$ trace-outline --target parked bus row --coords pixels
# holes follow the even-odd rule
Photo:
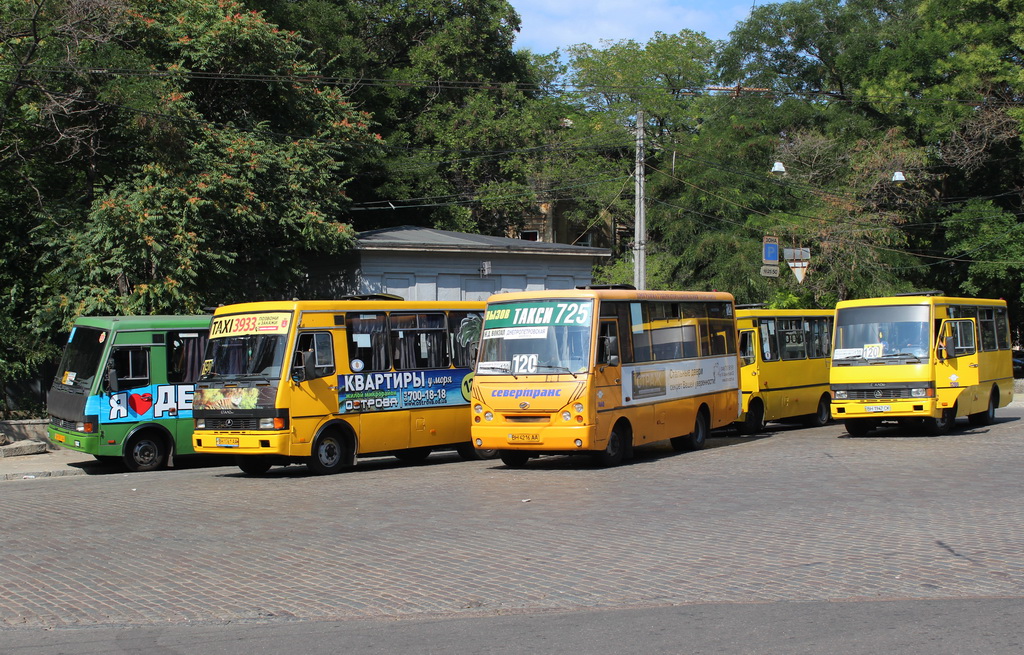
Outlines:
[[[860,436],[890,420],[936,433],[947,431],[959,415],[983,425],[1013,398],[1006,302],[927,295],[844,301],[832,310],[737,309],[728,293],[645,291],[624,287],[590,287],[571,290],[498,294],[483,302],[417,302],[390,296],[354,297],[340,300],[249,303],[220,307],[210,316],[92,317],[77,320],[48,398],[51,441],[142,472],[171,464],[176,456],[198,453],[232,454],[242,471],[259,474],[278,464],[305,463],[313,473],[333,473],[354,465],[358,457],[388,454],[406,461],[422,461],[435,449],[454,449],[466,459],[499,455],[508,467],[524,466],[532,456],[585,453],[610,466],[630,457],[635,446],[667,441],[676,450],[702,449],[710,430],[734,425],[743,434],[761,433],[766,422],[796,420],[815,426],[841,419],[851,435]]]

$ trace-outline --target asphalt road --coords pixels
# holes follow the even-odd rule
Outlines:
[[[764,438],[715,437],[703,452],[676,454],[665,448],[643,449],[635,463],[607,470],[574,458],[548,458],[509,471],[497,461],[462,462],[452,453],[437,453],[423,466],[409,466],[388,458],[363,461],[355,471],[332,477],[310,476],[302,466],[274,469],[265,477],[247,477],[231,466],[200,466],[138,475],[95,469],[89,475],[0,482],[5,510],[0,572],[0,653],[183,652],[221,653],[346,652],[821,653],[1017,653],[1024,650],[1024,537],[1020,474],[1024,461],[1022,407],[1000,409],[996,425],[972,429],[962,419],[950,436],[930,437],[887,430],[867,438],[849,438],[838,424],[814,429],[776,427]]]

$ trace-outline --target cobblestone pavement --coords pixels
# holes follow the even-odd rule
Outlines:
[[[233,467],[208,467],[140,474],[113,473],[3,482],[3,546],[0,552],[0,628],[388,617],[469,616],[532,611],[665,606],[694,603],[829,600],[1024,597],[1024,486],[1024,424],[1020,407],[1001,410],[996,425],[971,429],[961,420],[951,436],[903,437],[894,429],[875,438],[849,438],[838,424],[818,429],[774,429],[765,439],[717,438],[706,451],[676,454],[662,448],[640,451],[637,462],[605,470],[573,457],[535,460],[523,470],[508,470],[498,461],[461,462],[453,453],[437,453],[423,466],[404,465],[391,458],[363,461],[355,471],[329,477],[309,476],[303,466],[274,469],[265,477],[246,477]]]

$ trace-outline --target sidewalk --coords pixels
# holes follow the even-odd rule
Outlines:
[[[57,450],[48,450],[42,453],[18,456],[0,457],[0,481],[6,480],[33,479],[47,477],[55,477],[86,474],[91,469],[95,471],[106,468],[90,455],[63,448]]]

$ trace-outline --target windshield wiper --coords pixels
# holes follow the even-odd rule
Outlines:
[[[551,365],[539,364],[538,368],[552,369],[560,372],[564,372],[569,374],[576,378],[578,375],[568,368],[569,367],[558,365]]]
[[[919,363],[920,359],[919,356],[913,353],[905,352],[899,352],[895,353],[889,353],[882,355],[882,359],[887,358],[904,357],[916,359]]]

